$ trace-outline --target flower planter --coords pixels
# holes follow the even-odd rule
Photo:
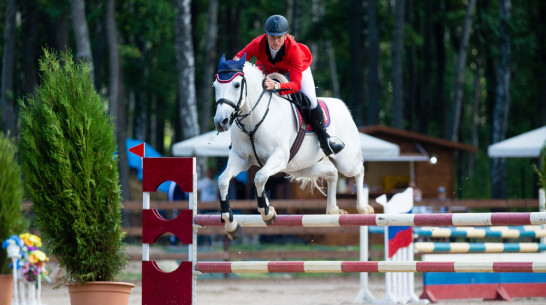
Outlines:
[[[13,293],[13,277],[12,275],[0,274],[0,305],[11,305],[12,301]]]
[[[70,297],[71,305],[94,305],[98,304],[105,305],[127,305],[129,301],[130,290],[136,286],[130,283],[118,282],[88,282],[83,284],[67,284]]]

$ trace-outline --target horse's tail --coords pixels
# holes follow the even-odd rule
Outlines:
[[[321,177],[315,177],[311,178],[305,177],[299,177],[289,176],[290,182],[296,182],[301,184],[299,188],[305,191],[310,191],[312,195],[313,194],[315,189],[318,189],[320,193],[326,196],[326,193],[324,192],[324,188],[320,186],[319,182],[323,183],[324,179]]]

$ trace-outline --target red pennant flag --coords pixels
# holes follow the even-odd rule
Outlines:
[[[130,148],[129,147],[129,151],[143,158],[145,154],[144,151],[145,147],[145,143],[142,143],[138,145]]]

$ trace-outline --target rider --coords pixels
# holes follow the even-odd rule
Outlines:
[[[237,53],[234,59],[238,60],[246,53],[247,59],[257,57],[257,65],[265,69],[266,74],[277,72],[289,76],[289,82],[285,83],[278,83],[266,77],[264,85],[267,90],[277,90],[281,89],[280,94],[285,94],[296,93],[300,91],[308,97],[310,102],[310,123],[319,140],[320,146],[326,155],[336,154],[344,148],[344,144],[331,141],[326,129],[322,109],[318,105],[313,77],[310,68],[312,57],[310,50],[306,45],[296,42],[293,36],[288,34],[289,28],[289,23],[285,17],[278,15],[273,15],[266,20],[265,27],[265,33],[252,40],[244,49]]]

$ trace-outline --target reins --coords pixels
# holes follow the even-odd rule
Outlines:
[[[265,112],[261,120],[257,123],[252,131],[248,131],[241,121],[245,118],[251,115],[252,112],[261,101],[263,96],[267,90],[263,89],[258,100],[252,109],[247,113],[243,115],[235,117],[235,122],[240,129],[246,134],[248,135],[250,140],[255,157],[261,168],[263,165],[258,157],[255,145],[255,134],[260,126],[264,121],[269,111],[270,104],[272,99],[272,94],[273,93],[269,92],[269,99],[267,107]]]
[[[264,121],[268,114],[273,94],[273,92],[278,92],[287,90],[296,91],[292,89],[277,89],[269,91],[264,88],[262,83],[263,89],[256,103],[248,113],[242,114],[241,111],[240,106],[243,99],[243,90],[245,94],[244,98],[246,98],[248,93],[248,88],[244,72],[240,70],[230,69],[228,70],[221,70],[217,73],[222,73],[235,72],[236,74],[229,80],[223,82],[229,82],[238,74],[243,76],[242,86],[238,102],[236,104],[229,100],[222,98],[216,101],[216,107],[220,104],[227,104],[235,110],[230,117],[230,126],[234,121],[239,128],[239,129],[248,136],[257,162],[260,167],[264,167],[257,154],[255,143],[255,134]],[[261,101],[266,92],[269,93],[269,98],[266,110],[263,116],[260,120],[254,127],[252,131],[247,130],[243,123],[241,121],[251,115]],[[289,160],[291,160],[301,145],[305,134],[306,124],[302,124],[299,129],[296,140],[290,151],[290,156]],[[282,98],[294,104],[292,100],[279,95]]]

